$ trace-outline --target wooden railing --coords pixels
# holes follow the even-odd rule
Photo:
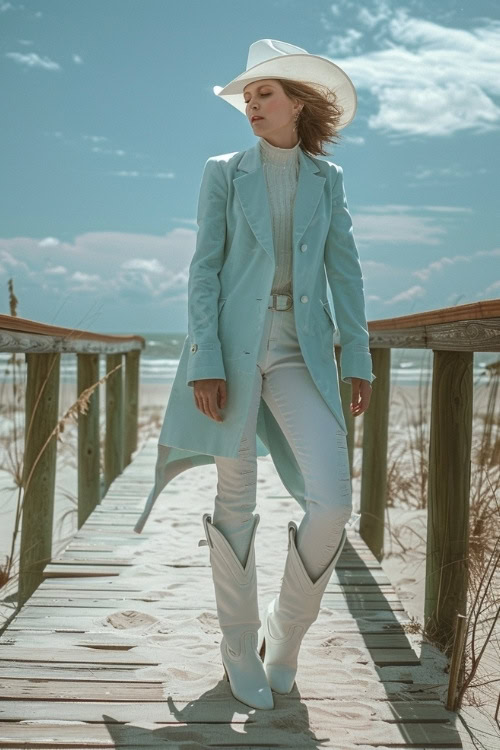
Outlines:
[[[78,529],[82,525],[105,494],[109,486],[130,462],[132,454],[137,449],[140,351],[145,347],[145,339],[139,336],[107,335],[58,327],[12,316],[0,315],[0,351],[25,353],[27,376],[25,402],[25,433],[22,481],[23,491],[19,570],[19,608],[28,599],[43,579],[43,568],[51,560],[57,440],[59,416],[60,353],[73,353],[77,355],[77,381],[75,399],[83,404],[83,410],[78,408]],[[106,355],[106,420],[104,443],[104,477],[100,477],[99,392],[99,355]],[[123,377],[123,358],[126,362]]]
[[[370,404],[363,416],[360,534],[379,561],[383,558],[385,508],[386,504],[391,348],[433,349],[433,357],[428,474],[426,575],[424,624],[425,630],[449,655],[458,615],[465,615],[467,602],[469,537],[469,501],[472,433],[473,375],[473,352],[500,352],[500,300],[494,299],[394,318],[370,321],[368,325],[374,375]],[[348,429],[349,454],[352,466],[354,421],[349,408],[351,386],[341,381],[341,396]],[[341,354],[335,346],[337,359]]]

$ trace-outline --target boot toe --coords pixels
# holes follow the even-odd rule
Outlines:
[[[258,709],[274,709],[274,701],[271,689],[268,683],[264,670],[256,675],[254,670],[247,668],[243,671],[239,670],[236,673],[229,664],[229,679],[231,691],[235,698],[245,704]]]
[[[238,697],[238,700],[257,709],[266,710],[274,709],[274,699],[270,688],[267,684],[266,686],[257,690],[252,692],[251,696],[246,696]]]
[[[250,633],[246,638],[242,637],[240,657],[232,660],[224,638],[221,644],[221,653],[225,669],[228,676],[231,691],[234,697],[245,704],[258,709],[274,709],[274,703],[273,696],[267,678],[263,663],[254,647],[255,634]]]

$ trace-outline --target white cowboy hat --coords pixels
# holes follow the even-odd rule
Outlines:
[[[335,93],[339,104],[344,111],[337,126],[338,130],[345,127],[353,120],[357,107],[357,97],[354,85],[346,73],[337,65],[325,57],[310,54],[304,49],[286,42],[272,39],[262,39],[250,44],[246,70],[223,87],[213,86],[214,93],[246,115],[246,105],[243,94],[244,87],[251,81],[270,78],[298,80],[312,85],[317,84],[326,87]]]

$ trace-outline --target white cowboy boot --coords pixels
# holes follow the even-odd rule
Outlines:
[[[209,548],[218,617],[223,636],[220,647],[225,673],[225,678],[229,680],[232,693],[240,701],[255,708],[264,709],[274,709],[274,702],[262,661],[257,650],[257,633],[261,622],[259,618],[254,540],[260,516],[256,514],[246,563],[243,567],[227,539],[212,522],[210,514],[203,514],[203,522],[207,539],[199,541],[199,546],[208,544]]]
[[[288,524],[289,542],[284,574],[279,595],[270,602],[265,612],[258,635],[258,650],[262,658],[270,687],[278,693],[287,694],[292,690],[297,669],[298,655],[302,639],[312,623],[317,619],[322,597],[341,553],[348,534],[345,527],[334,557],[318,579],[313,583],[308,574],[296,547],[297,524],[291,520]]]

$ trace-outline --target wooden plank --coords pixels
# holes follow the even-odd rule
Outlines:
[[[77,633],[45,631],[36,633],[37,646],[34,653],[43,651],[41,647],[64,653],[64,649],[70,649],[74,656],[74,660],[78,660],[80,654],[87,654],[86,649],[97,650],[105,657],[107,651],[112,652],[109,658],[114,659],[117,654],[135,649],[132,656],[124,657],[130,659],[137,653],[137,648],[142,653],[143,638],[126,633],[118,635],[114,631],[92,632],[86,632],[84,636]],[[362,633],[346,631],[340,634],[335,627],[335,634],[326,638],[331,645],[344,648],[355,647],[364,647],[375,650],[380,649],[408,649],[408,638],[402,633],[387,632],[377,633],[366,632]],[[31,646],[33,642],[34,634],[32,630],[24,631],[20,630],[5,634],[0,641],[0,659],[9,657],[9,653],[32,653]],[[146,653],[152,657],[156,652],[156,648],[148,644]],[[183,634],[187,635],[190,631],[183,625]]]
[[[130,600],[147,596],[150,601],[159,601],[169,593],[169,584],[162,590],[162,594],[155,596],[149,591],[145,591],[143,587],[126,587],[115,584],[111,590],[109,583],[106,587],[101,585],[102,578],[90,579],[88,587],[82,588],[82,579],[78,579],[76,585],[73,585],[73,579],[65,579],[61,582],[54,578],[47,578],[37,589],[30,599],[30,604],[43,599],[54,599],[71,597],[72,599],[92,597],[94,599],[105,599],[111,597],[127,596]],[[391,601],[396,601],[397,593],[390,586],[379,591],[373,586],[355,586],[336,584],[326,586],[327,593],[338,595],[343,594],[347,598],[363,594],[363,598],[373,601],[380,597],[384,597]],[[205,583],[211,583],[211,573],[209,581],[208,575],[203,581],[201,574],[196,579]],[[183,583],[177,575],[175,586]],[[184,585],[191,585],[192,581],[190,572],[188,582]],[[152,591],[159,590],[153,588]]]
[[[48,578],[54,576],[58,577],[71,576],[69,577],[88,576],[104,576],[119,575],[127,565],[112,565],[108,563],[100,567],[91,565],[79,565],[55,563],[48,563],[43,570],[43,577]]]
[[[29,648],[25,654],[18,653],[14,659],[3,652],[0,657],[3,679],[36,676],[44,676],[47,680],[60,678],[64,672],[64,679],[76,679],[75,671],[88,672],[96,677],[100,676],[107,680],[114,679],[133,680],[137,679],[138,669],[145,666],[152,667],[165,662],[165,653],[157,653],[157,660],[135,657],[129,653],[108,654],[97,654],[95,650],[76,654],[69,649],[53,649],[41,648],[37,651]],[[354,656],[354,660],[348,659],[352,663],[364,664],[371,662],[379,667],[419,665],[420,660],[411,648],[401,649],[386,648],[371,650],[365,648],[330,647],[322,649],[322,658],[330,658],[342,663],[342,657]],[[148,671],[148,676],[153,674]]]
[[[342,620],[332,619],[330,627],[337,634],[344,632],[367,632],[378,633],[383,632],[390,628],[401,630],[401,626],[406,622],[411,623],[410,619],[402,613],[392,611],[372,612],[363,610],[358,618],[353,614],[349,618],[344,611]],[[29,629],[33,631],[39,630],[52,631],[61,629],[73,632],[86,632],[90,629],[88,623],[76,622],[77,618],[72,615],[68,615],[64,617],[51,617],[45,618],[25,617],[21,613],[9,625],[9,631],[24,630]],[[180,609],[171,608],[171,614],[188,612],[193,619],[201,612],[198,608],[184,607]],[[216,606],[203,608],[203,612],[211,612],[216,613]],[[98,617],[96,612],[93,617]],[[93,618],[85,618],[89,620]]]
[[[127,602],[123,600],[111,600],[110,604],[97,600],[85,607],[84,601],[76,602],[72,604],[59,606],[40,603],[26,605],[19,616],[24,618],[61,617],[65,616],[79,618],[102,616],[109,612],[119,609],[127,608]],[[337,611],[366,612],[377,614],[388,612],[397,612],[404,613],[404,607],[400,602],[368,601],[346,601],[342,598],[331,598],[326,594],[322,601],[322,607],[330,607]],[[148,607],[148,602],[135,600],[129,603],[142,612],[153,615],[180,609],[179,605],[174,603],[169,604],[162,601],[154,603],[154,607]],[[214,596],[209,591],[206,596],[206,601],[200,596],[197,606],[193,608],[186,607],[186,609],[198,609],[202,607],[213,610],[215,606]]]
[[[191,585],[194,580],[199,581],[206,585],[212,583],[212,575],[210,566],[181,566],[175,568],[175,578],[173,574],[172,566],[165,565],[161,567],[162,576],[159,580],[147,574],[134,574],[134,571],[127,571],[127,576],[119,578],[115,576],[102,576],[97,579],[90,577],[86,580],[81,576],[73,580],[63,576],[59,578],[55,576],[43,581],[33,595],[36,596],[41,590],[54,590],[58,588],[71,590],[82,590],[87,586],[96,590],[112,589],[117,590],[144,590],[145,583],[149,589],[165,590],[172,584],[182,585],[186,583]],[[347,582],[340,581],[336,578],[332,577],[326,588],[326,592],[360,592],[385,594],[396,593],[390,583],[376,582],[371,579],[364,583],[360,583],[350,578]],[[269,576],[269,571],[261,568],[259,583],[259,592],[265,588],[275,592],[279,587],[279,581]],[[269,581],[272,581],[272,588],[269,587]],[[166,568],[166,576],[162,575]]]
[[[27,718],[28,712],[39,719],[45,721],[57,718],[63,721],[95,721],[96,716],[103,712],[112,713],[113,719],[120,722],[134,722],[144,720],[156,723],[175,720],[185,714],[187,721],[190,702],[181,699],[176,701],[175,712],[170,703],[146,702],[142,704],[132,703],[90,702],[36,701],[11,701],[0,705],[0,720],[19,721]],[[445,709],[441,703],[434,701],[395,701],[385,696],[376,702],[376,714],[375,719],[392,723],[409,722],[445,722],[453,719],[453,715]],[[320,700],[308,698],[308,705],[317,709],[326,708],[331,717],[342,720],[347,715],[353,718],[360,715],[373,720],[372,714],[373,708],[370,702],[361,697],[357,701],[326,698]],[[227,695],[201,696],[196,705],[196,716],[192,719],[197,722],[228,722]],[[273,714],[273,718],[291,710],[297,710],[298,697],[279,696]],[[242,719],[246,723],[261,722],[264,712],[260,712],[256,715],[249,714]]]
[[[59,682],[86,681],[95,684],[100,681],[128,684],[139,682],[143,684],[145,680],[145,675],[141,676],[141,671],[144,667],[122,664],[109,665],[101,663],[95,652],[93,662],[71,664],[51,661],[47,662],[16,662],[2,661],[1,666],[1,679],[3,685],[9,686],[11,680],[18,682],[22,680],[31,682],[38,680],[43,681],[43,685],[52,685]],[[158,671],[154,674],[152,670],[155,665],[149,665],[147,683],[164,685],[164,669],[162,674]],[[9,698],[9,694],[7,693],[2,697]]]
[[[126,567],[131,566],[135,563],[128,557],[121,557],[115,553],[96,550],[91,552],[85,551],[81,553],[73,550],[68,550],[53,558],[50,564],[51,568],[56,565],[64,564],[65,565],[76,565],[97,566],[113,564],[115,566],[119,565]]]
[[[93,676],[89,674],[86,679],[82,676],[85,672],[83,665],[77,677],[66,679],[62,676],[54,676],[47,680],[40,669],[40,676],[21,677],[17,678],[0,677],[0,691],[5,700],[50,700],[139,702],[146,701],[165,701],[165,690],[170,694],[189,699],[189,692],[199,690],[205,681],[218,683],[221,691],[228,691],[231,698],[230,689],[223,677],[223,669],[221,664],[212,664],[207,674],[201,675],[195,681],[195,685],[184,684],[184,680],[174,679],[170,681],[159,677],[146,679],[113,677],[108,678],[104,675]],[[363,679],[341,667],[332,667],[327,685],[310,684],[315,678],[313,674],[307,675],[307,670],[303,668],[297,682],[302,700],[309,691],[318,699],[331,685],[339,686],[339,696],[348,695],[353,699],[360,695],[360,681],[374,690],[379,685],[378,696],[384,691],[388,697],[400,695],[403,687],[414,687],[414,683],[401,681],[385,681],[377,679],[377,672],[364,669]],[[297,687],[289,694],[297,696]]]
[[[146,592],[140,593],[117,594],[115,598],[111,598],[111,591],[104,597],[105,592],[88,592],[80,591],[75,593],[67,591],[66,595],[56,596],[49,594],[30,598],[29,607],[63,607],[67,608],[80,607],[94,607],[112,609],[120,607],[132,607],[140,603],[153,604],[161,609],[165,599],[171,597],[178,598],[178,592],[167,592],[161,597],[147,594]],[[333,606],[340,609],[337,605],[343,603],[352,604],[353,608],[386,609],[385,606],[375,607],[376,603],[382,605],[389,603],[393,604],[395,609],[404,609],[396,595],[385,597],[378,595],[366,595],[362,599],[358,596],[351,595],[333,594],[326,599],[326,594],[323,602],[328,606]],[[213,603],[214,597],[209,591],[205,593],[207,604]],[[202,607],[203,599],[197,603]]]
[[[75,701],[98,700],[129,702],[152,701],[165,701],[164,691],[161,680],[155,681],[145,680],[139,681],[109,681],[93,679],[89,680],[83,680],[79,678],[74,680],[59,680],[55,678],[48,680],[42,677],[39,682],[33,678],[27,679],[11,679],[0,677],[0,692],[5,700],[71,700]]]
[[[0,646],[0,660],[2,669],[7,669],[15,663],[70,664],[90,664],[98,662],[100,666],[106,665],[147,666],[156,666],[159,662],[159,658],[152,658],[151,652],[155,650],[159,657],[162,652],[158,649],[144,649],[140,654],[135,650],[130,651],[104,650],[97,651],[92,648],[83,648],[45,647],[37,645],[35,648],[14,646]]]
[[[262,742],[265,735],[266,747],[303,748],[311,735],[320,733],[324,738],[326,731],[334,739],[337,747],[353,747],[362,743],[382,744],[413,748],[418,745],[429,748],[449,748],[459,743],[459,734],[450,724],[422,723],[393,724],[382,721],[368,720],[360,726],[361,722],[354,724],[352,720],[334,721],[336,730],[332,730],[332,719],[319,710],[308,714],[308,729],[277,728],[264,720],[252,723],[242,719],[238,722],[245,725],[245,732],[232,729],[234,723],[228,715],[227,723],[213,722],[196,722],[190,736],[203,741],[203,747],[214,747],[229,746],[233,748],[263,747]],[[188,739],[188,725],[178,720],[169,724],[165,722],[152,724],[143,720],[131,724],[79,724],[61,725],[57,723],[27,724],[22,726],[24,741],[33,744],[51,742],[54,749],[65,743],[86,743],[87,747],[92,743],[98,743],[100,747],[115,747],[118,740],[120,747],[137,749],[148,742],[157,746],[159,742],[170,743]],[[0,742],[19,741],[19,724],[15,722],[1,722],[0,727]],[[295,727],[301,726],[295,719]]]
[[[135,648],[143,642],[141,636],[110,630],[106,630],[99,632],[86,632],[82,635],[78,633],[51,630],[45,631],[27,630],[19,629],[11,632],[10,628],[0,638],[0,653],[3,653],[3,649],[14,645],[32,646],[34,637],[36,637],[37,646],[47,646],[52,648],[61,647],[74,647],[78,650],[82,648],[92,648],[97,650],[126,651]]]

